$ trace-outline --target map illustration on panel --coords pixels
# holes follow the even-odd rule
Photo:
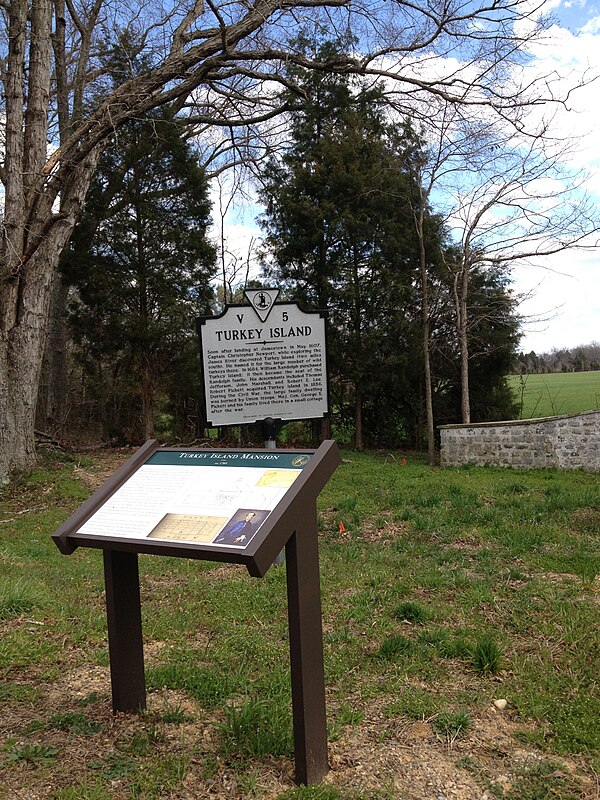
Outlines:
[[[174,539],[182,541],[188,541],[206,543],[212,542],[219,531],[227,521],[227,518],[203,515],[167,513],[150,533],[147,538],[164,539]]]

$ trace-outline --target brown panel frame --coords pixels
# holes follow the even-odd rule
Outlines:
[[[89,498],[52,536],[61,553],[70,554],[79,546],[103,549],[113,711],[144,711],[146,702],[138,560],[138,553],[184,557],[244,564],[252,576],[263,577],[285,545],[288,601],[288,615],[296,778],[298,785],[319,783],[328,771],[326,718],[316,499],[341,461],[337,447],[331,439],[323,443],[316,451],[278,449],[278,453],[311,454],[311,459],[243,551],[233,551],[229,548],[191,543],[172,544],[156,540],[76,534],[80,527],[158,450],[180,452],[178,448],[159,448],[155,440],[146,443]],[[248,453],[248,449],[222,451]]]

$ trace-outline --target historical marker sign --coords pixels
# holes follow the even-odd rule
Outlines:
[[[296,780],[299,784],[319,783],[328,770],[316,498],[341,460],[334,441],[326,441],[315,451],[222,450],[218,451],[160,448],[155,440],[147,442],[52,534],[61,553],[70,554],[79,546],[101,548],[103,552],[113,711],[144,710],[146,702],[138,552],[245,564],[251,575],[262,577],[285,545]]]
[[[217,450],[160,448],[154,440],[144,446],[52,535],[62,552],[69,553],[79,546],[204,559],[245,564],[252,575],[263,576],[288,539],[304,503],[315,498],[337,465],[339,458],[334,442],[326,442],[316,451],[257,450]]]
[[[207,422],[212,426],[248,423],[270,417],[285,420],[313,419],[325,416],[328,411],[325,323],[324,314],[303,312],[296,303],[276,303],[277,290],[258,290],[246,292],[250,305],[228,306],[222,316],[197,319],[197,327],[201,342]]]

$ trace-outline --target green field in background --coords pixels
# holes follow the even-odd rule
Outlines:
[[[545,374],[513,375],[509,376],[509,383],[522,407],[520,418],[527,419],[581,412],[600,408],[600,371]]]

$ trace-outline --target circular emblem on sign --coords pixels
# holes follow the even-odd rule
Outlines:
[[[269,309],[272,304],[272,300],[270,296],[267,292],[259,291],[253,296],[252,301],[253,306],[258,310],[265,311]]]
[[[311,458],[307,455],[296,456],[292,461],[292,465],[296,467],[298,467],[306,465],[310,459]]]
[[[251,305],[263,324],[269,315],[276,301],[279,294],[279,289],[275,289],[259,288],[259,289],[244,290],[244,296]]]

